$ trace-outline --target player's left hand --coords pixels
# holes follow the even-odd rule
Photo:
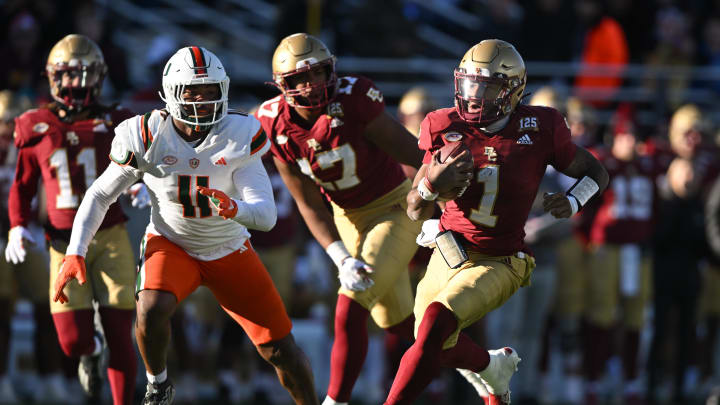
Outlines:
[[[201,186],[197,186],[197,190],[203,195],[208,196],[214,207],[218,210],[218,214],[225,219],[229,219],[233,218],[237,215],[238,207],[236,202],[222,191]]]
[[[68,283],[73,279],[77,279],[80,286],[86,282],[86,267],[84,257],[77,255],[67,255],[63,260],[61,267],[54,286],[54,294],[53,301],[63,304],[69,301],[63,290],[67,283]]]
[[[545,211],[550,213],[556,218],[569,218],[572,214],[572,208],[567,196],[563,193],[547,193],[547,192],[543,194],[543,207]]]
[[[151,201],[150,196],[146,186],[144,183],[136,183],[126,190],[126,194],[130,195],[132,207],[139,209],[143,209],[151,205]]]

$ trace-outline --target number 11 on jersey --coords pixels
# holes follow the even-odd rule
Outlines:
[[[192,218],[196,217],[196,208],[199,208],[200,219],[212,215],[212,211],[209,204],[209,198],[201,194],[197,191],[196,186],[200,186],[209,187],[209,176],[204,176],[178,175],[178,199],[183,207],[183,216],[186,217]],[[195,199],[196,205],[193,204],[192,194],[195,194]],[[195,185],[193,185],[192,178],[195,177]]]

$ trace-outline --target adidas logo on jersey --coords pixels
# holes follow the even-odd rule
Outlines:
[[[533,143],[531,139],[528,134],[525,134],[517,140],[517,144],[519,144],[532,145]]]
[[[219,158],[214,164],[217,165],[227,165],[227,163],[224,157]]]

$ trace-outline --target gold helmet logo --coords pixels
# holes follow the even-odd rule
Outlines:
[[[461,118],[467,121],[487,125],[511,113],[516,107],[522,97],[526,83],[526,71],[523,59],[514,47],[509,43],[502,40],[493,39],[482,41],[469,49],[464,55],[455,71],[455,92],[456,108]]]
[[[95,102],[100,93],[102,82],[107,71],[102,52],[96,43],[84,35],[72,34],[60,40],[51,50],[47,60],[46,69],[53,98],[58,102],[69,108],[81,109]]]
[[[331,101],[335,94],[337,79],[335,68],[336,59],[321,40],[304,33],[297,33],[284,38],[275,50],[272,60],[273,79],[275,84],[282,92],[289,105],[299,108],[316,108],[323,107]]]

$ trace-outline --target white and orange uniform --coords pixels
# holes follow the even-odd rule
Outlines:
[[[169,114],[161,109],[126,120],[117,128],[110,155],[113,162],[87,192],[76,217],[67,254],[83,255],[108,206],[124,189],[142,178],[151,194],[151,217],[142,246],[142,256],[137,278],[136,293],[145,289],[170,291],[180,302],[200,285],[208,285],[226,311],[245,328],[255,344],[264,343],[284,337],[290,331],[291,325],[278,294],[266,270],[249,244],[249,228],[268,230],[275,225],[276,213],[271,184],[261,161],[261,155],[269,149],[270,144],[256,119],[241,113],[232,112],[213,126],[204,138],[189,142],[180,137]],[[223,191],[238,203],[237,215],[230,220],[223,219],[211,205],[210,199],[197,191],[196,186],[203,186]]]

